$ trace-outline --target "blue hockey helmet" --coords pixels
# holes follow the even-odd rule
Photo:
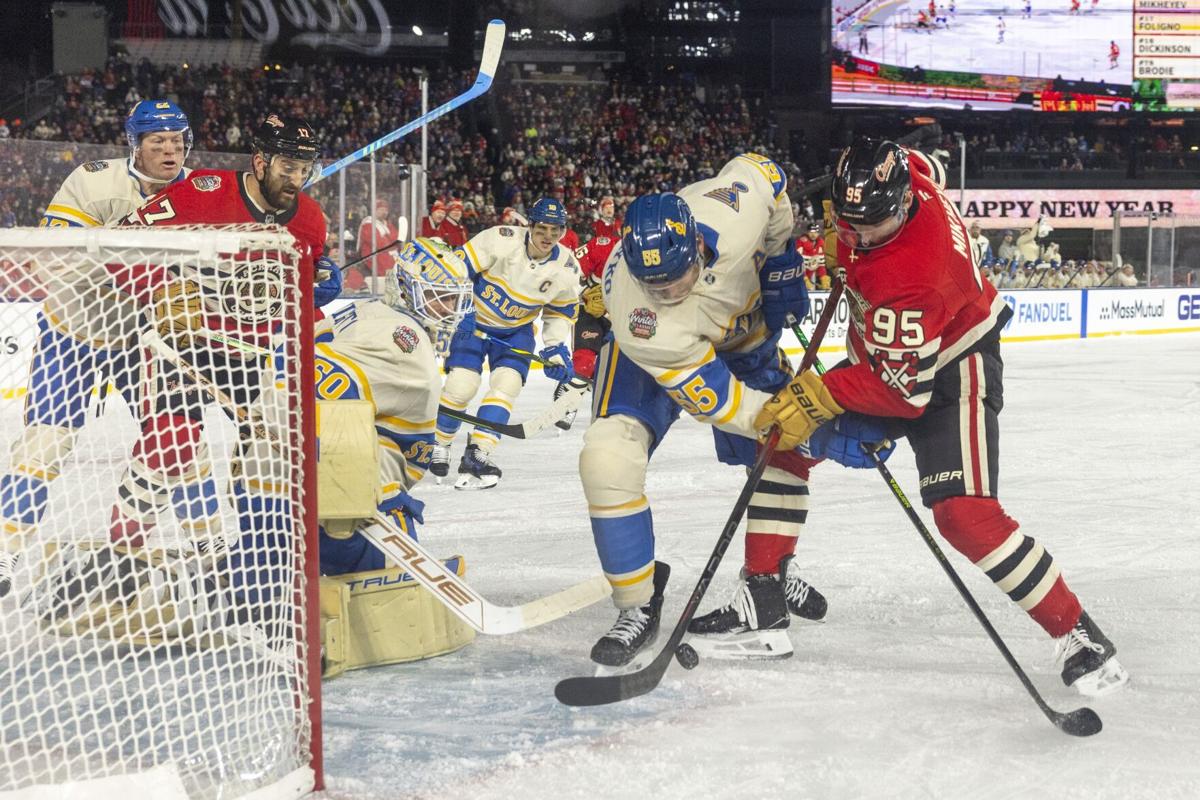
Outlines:
[[[193,144],[193,136],[187,116],[175,103],[165,100],[143,100],[135,104],[128,113],[124,126],[128,144],[132,151],[136,151],[140,144],[141,136],[156,132],[183,132],[185,150],[184,159],[189,154]]]
[[[550,197],[541,197],[529,209],[527,215],[530,224],[542,223],[566,228],[568,222],[566,209],[562,202]]]
[[[628,207],[622,228],[622,251],[630,274],[661,299],[679,301],[687,291],[661,292],[669,284],[674,284],[687,276],[698,265],[699,257],[697,225],[690,209],[682,198],[672,193],[642,195]],[[689,290],[694,282],[694,275],[685,288]]]

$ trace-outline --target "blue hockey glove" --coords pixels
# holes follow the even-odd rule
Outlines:
[[[788,323],[788,314],[793,315],[798,320],[804,317],[809,309],[809,300],[804,278],[804,258],[794,247],[789,246],[784,253],[767,259],[759,274],[762,293],[762,304],[766,325],[772,332],[782,330]]]
[[[408,533],[411,538],[416,539],[416,523],[423,524],[423,511],[425,504],[403,491],[398,491],[381,501],[377,508],[381,515],[390,517]]]
[[[452,336],[450,344],[451,348],[457,348],[469,343],[476,336],[476,315],[473,310],[465,315],[459,323]]]
[[[338,297],[343,289],[343,277],[341,269],[338,265],[326,256],[321,256],[314,263],[314,267],[318,276],[328,272],[328,276],[319,281],[314,288],[314,306],[320,308]]]
[[[551,347],[543,348],[539,353],[540,358],[554,363],[543,364],[543,369],[546,376],[559,383],[564,383],[571,380],[575,375],[572,365],[571,354],[566,345],[560,343]]]
[[[814,459],[829,458],[849,468],[861,469],[874,467],[874,460],[861,448],[863,444],[875,445],[883,441],[888,440],[886,447],[876,451],[881,461],[886,461],[895,448],[895,443],[889,440],[886,427],[881,419],[851,412],[845,412],[816,430],[802,448]]]

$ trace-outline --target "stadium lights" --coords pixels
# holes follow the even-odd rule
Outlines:
[[[412,33],[417,36],[422,36],[423,34],[422,28],[418,25],[414,24],[412,27]]]

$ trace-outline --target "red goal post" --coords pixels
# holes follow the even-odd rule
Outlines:
[[[0,588],[0,769],[0,798],[296,798],[322,787],[312,274],[289,231],[278,226],[239,225],[211,227],[0,230],[0,568]]]

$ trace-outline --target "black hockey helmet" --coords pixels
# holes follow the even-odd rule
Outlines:
[[[859,138],[843,150],[835,167],[832,191],[832,212],[839,240],[851,248],[870,249],[882,246],[893,239],[904,225],[911,188],[908,156],[901,146],[891,141]]]
[[[255,150],[268,157],[275,155],[307,161],[314,161],[319,157],[320,143],[313,127],[301,118],[273,113],[264,118],[253,133],[253,145]]]

